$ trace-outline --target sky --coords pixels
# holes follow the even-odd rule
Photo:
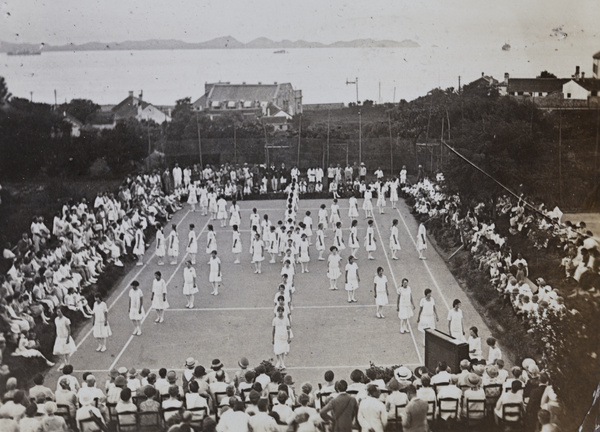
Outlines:
[[[228,34],[245,43],[262,36],[275,40],[306,40],[326,43],[361,38],[404,40],[411,39],[425,45],[461,44],[465,46],[488,44],[497,46],[506,42],[527,45],[559,43],[567,41],[572,46],[599,44],[600,28],[597,24],[600,13],[600,0],[581,0],[575,3],[564,0],[385,0],[352,1],[348,0],[306,0],[300,1],[262,0],[21,0],[0,0],[0,41],[43,43],[55,45],[95,41],[108,42],[153,39],[178,39],[190,42],[200,42]]]

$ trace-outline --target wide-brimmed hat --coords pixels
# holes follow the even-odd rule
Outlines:
[[[292,376],[288,374],[284,378],[284,384],[288,385],[293,385],[294,383]]]
[[[115,378],[119,375],[119,374],[118,370],[113,368],[109,372],[109,376],[114,379]]]
[[[242,357],[238,362],[238,365],[242,368],[244,369],[248,367],[249,366],[249,362],[247,358],[246,357]]]
[[[192,368],[195,366],[196,362],[194,358],[192,357],[190,357],[186,359],[185,363],[185,367],[188,368]]]
[[[121,375],[126,375],[128,371],[126,367],[122,366],[123,367],[118,368],[118,373]]]
[[[88,392],[83,392],[79,397],[79,401],[83,407],[84,406],[90,405],[93,403],[94,399],[92,394]]]
[[[172,370],[167,373],[166,378],[169,383],[173,383],[176,382],[177,378],[177,375],[175,371]]]
[[[212,362],[211,367],[211,369],[215,370],[215,371],[222,368],[223,366],[222,362],[218,359],[214,359]]]
[[[198,378],[202,377],[206,375],[206,371],[204,367],[201,365],[199,365],[195,367],[194,372],[194,376],[198,377]]]
[[[134,378],[137,376],[137,372],[135,368],[131,368],[128,372],[129,377]]]
[[[540,374],[540,371],[538,366],[536,365],[538,364],[531,364],[527,370],[528,373],[531,378],[538,378]]]
[[[419,366],[414,369],[413,373],[416,378],[420,379],[423,374],[428,373],[428,369],[424,366]]]
[[[499,373],[497,366],[493,365],[491,365],[487,367],[487,373],[490,378],[494,378],[498,377]]]
[[[127,385],[127,381],[126,378],[120,375],[115,379],[114,385],[115,384],[116,387],[124,387]]]
[[[412,373],[410,369],[404,366],[402,366],[394,370],[394,375],[397,380],[408,380],[412,377]]]
[[[149,376],[151,371],[147,368],[143,368],[140,373],[140,375],[144,378],[148,377]]]
[[[531,365],[536,365],[536,361],[530,358],[525,358],[522,362],[522,367],[524,370],[528,370]]]
[[[467,380],[468,384],[475,387],[480,385],[481,381],[482,381],[480,376],[474,373],[470,373],[467,377]]]

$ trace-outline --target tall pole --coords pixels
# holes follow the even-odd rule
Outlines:
[[[390,175],[393,175],[394,171],[393,166],[393,142],[392,138],[391,119],[391,115],[388,111],[389,134],[390,144]]]
[[[359,98],[358,81],[358,77],[355,78],[356,89],[356,93],[357,105],[359,102]]]
[[[362,125],[361,112],[359,109],[358,113],[359,117],[359,164],[363,163],[362,162]]]
[[[329,167],[329,161],[330,153],[329,155],[330,143],[330,108],[328,111],[328,115],[327,134],[326,150],[327,158],[326,163],[324,163],[323,169],[324,171],[328,165]]]
[[[302,114],[300,114],[299,130],[298,139],[297,159],[296,166],[299,167],[300,163],[300,159],[301,143],[302,123]]]
[[[559,196],[560,204],[562,207],[563,199],[562,175],[562,110],[563,109],[559,108],[559,141],[558,145],[559,161]]]
[[[198,111],[196,111],[197,129],[198,139],[198,143],[199,159],[200,167],[203,167],[202,144],[201,146],[201,130],[200,126],[199,121]]]
[[[237,150],[236,131],[236,124],[234,120],[233,124],[233,128],[234,146],[234,160],[237,165]]]
[[[147,124],[148,145],[148,159],[147,157],[148,163],[148,172],[150,171],[151,167],[151,142],[150,135],[149,120],[146,120]]]
[[[54,95],[55,103],[54,107],[56,110],[57,106],[57,91],[58,90],[54,89]]]
[[[599,149],[600,127],[600,105],[597,105],[597,112],[596,135],[596,141],[594,157],[594,186],[598,188],[598,157]]]

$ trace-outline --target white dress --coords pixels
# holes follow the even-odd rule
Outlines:
[[[310,261],[309,250],[309,244],[307,240],[306,240],[299,242],[299,259],[298,257],[299,262],[303,263],[307,263]]]
[[[239,205],[235,204],[234,206],[233,203],[230,207],[230,215],[231,215],[229,224],[230,226],[237,225],[239,228],[241,224],[240,210]]]
[[[318,213],[318,223],[323,225],[323,229],[327,229],[328,227],[328,219],[327,217],[328,213],[326,209],[320,209]]]
[[[216,213],[218,209],[217,208],[217,197],[216,193],[212,192],[211,192],[207,194],[208,202],[208,211],[211,213]]]
[[[168,255],[172,257],[178,257],[179,253],[179,239],[176,231],[171,231],[167,239],[167,243]]]
[[[358,216],[358,201],[356,197],[353,196],[349,198],[349,205],[348,216],[351,218],[357,218]]]
[[[411,300],[410,302],[411,296],[411,288],[408,286],[405,288],[401,286],[397,288],[397,293],[400,297],[398,315],[399,319],[407,319],[411,318],[414,314],[412,307]]]
[[[268,241],[268,251],[269,253],[274,254],[278,253],[279,249],[279,236],[280,238],[279,232],[276,230],[270,233]]]
[[[165,245],[165,238],[163,232],[159,230],[156,234],[156,256],[162,259],[165,255],[166,248]]]
[[[383,276],[376,275],[374,278],[374,282],[377,295],[376,300],[376,305],[381,306],[388,305],[388,298],[386,290],[387,278],[384,274]]]
[[[353,262],[352,264],[348,263],[346,264],[345,269],[347,273],[347,282],[345,285],[345,291],[352,291],[358,289],[359,285],[358,278],[358,267],[357,263]]]
[[[142,320],[144,317],[144,311],[143,306],[140,310],[141,301],[143,297],[143,292],[139,288],[136,290],[130,289],[129,295],[131,307],[130,306],[129,316],[130,320]]]
[[[258,239],[260,240],[255,240],[252,245],[252,258],[251,262],[253,263],[262,262],[264,259],[263,253],[264,251],[264,243],[262,239]]]
[[[109,325],[105,325],[106,322],[105,317],[105,313],[109,312],[105,302],[99,303],[94,303],[93,312],[95,319],[94,318],[93,337],[96,338],[106,338],[112,335],[112,333]]]
[[[197,294],[198,290],[197,286],[194,286],[194,278],[196,278],[196,270],[192,267],[185,267],[183,271],[184,279],[183,294],[188,295]]]
[[[321,230],[317,230],[315,245],[316,250],[319,251],[325,250],[324,235],[323,231]]]
[[[153,297],[152,304],[152,308],[162,310],[169,308],[168,300],[167,302],[166,298],[167,288],[165,280],[163,279],[158,280],[154,279],[152,289]]]
[[[197,204],[198,202],[197,194],[195,185],[194,184],[190,184],[188,188],[188,196],[187,203],[190,204]]]
[[[232,253],[242,253],[241,235],[239,231],[234,231],[232,235]]]
[[[427,248],[426,238],[426,229],[424,225],[420,224],[418,229],[417,240],[417,248],[419,251],[428,249]]]
[[[361,246],[358,239],[357,232],[358,231],[357,226],[354,226],[350,228],[350,233],[348,242],[349,244],[349,248],[352,249],[357,249]]]
[[[462,332],[462,325],[463,315],[460,309],[457,312],[454,308],[449,310],[448,317],[448,321],[450,321],[450,328],[451,336],[461,341],[465,341],[465,338]]]
[[[288,327],[290,327],[290,323],[288,318],[284,314],[284,318],[275,317],[272,322],[272,326],[275,328],[274,341],[274,351],[275,355],[285,354],[289,353],[288,332]]]
[[[327,275],[329,279],[336,279],[340,277],[341,276],[341,272],[339,266],[339,264],[341,260],[342,259],[340,255],[338,255],[330,254],[328,258],[328,270]]]
[[[226,219],[227,219],[227,209],[226,207],[227,203],[225,199],[221,198],[217,201],[217,219],[221,220]]]
[[[77,349],[72,336],[69,336],[68,326],[72,323],[67,317],[63,316],[64,317],[56,317],[55,320],[56,332],[56,336],[55,343],[53,349],[53,355],[69,355],[75,352]]]
[[[421,299],[419,306],[423,309],[420,316],[420,320],[418,324],[418,330],[423,332],[427,329],[435,329],[436,325],[435,315],[434,310],[435,302],[433,298],[431,298],[428,301],[425,297]]]
[[[369,252],[375,251],[377,249],[376,246],[375,238],[374,234],[374,230],[371,225],[367,228],[367,232],[365,237],[364,242],[365,249]]]
[[[398,230],[397,226],[392,226],[391,230],[390,239],[390,249],[393,251],[397,251],[401,250],[401,249],[398,236],[399,236]]]
[[[390,184],[390,201],[393,203],[398,201],[399,200],[398,193],[398,188],[399,184],[398,179]]]
[[[307,215],[307,216],[304,217],[303,222],[306,226],[305,230],[306,236],[310,238],[313,234],[312,230],[313,226],[313,222],[311,217]]]
[[[471,336],[470,335],[468,341],[469,347],[469,355],[471,359],[481,359],[482,357],[481,338],[475,338]]]
[[[334,236],[334,246],[336,246],[337,247],[339,251],[345,250],[347,248],[346,247],[343,240],[341,228],[336,228]]]
[[[339,211],[339,205],[337,204],[332,204],[330,210],[330,223],[332,224],[332,228],[336,226],[337,222],[341,222]]]
[[[211,257],[209,261],[209,281],[210,283],[217,282],[221,282],[222,280],[222,275],[219,269],[220,267],[221,262],[219,257],[214,257],[214,260],[212,256]]]
[[[207,240],[206,253],[208,254],[212,253],[213,249],[215,252],[217,249],[216,235],[214,231],[208,231],[207,234]]]
[[[198,250],[198,245],[197,238],[194,231],[190,231],[188,235],[188,243],[186,249],[187,253],[193,254],[197,254]]]
[[[364,211],[371,211],[373,210],[372,197],[372,191],[368,189],[364,193],[364,198],[363,205],[362,207]]]
[[[143,231],[141,229],[137,229],[135,233],[135,241],[133,250],[133,254],[136,255],[143,255],[145,252],[145,248]]]

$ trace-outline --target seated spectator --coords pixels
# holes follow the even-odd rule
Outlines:
[[[116,377],[113,388],[112,386],[106,397],[107,403],[117,404],[120,400],[120,395],[122,389],[126,388],[127,381],[125,377],[120,375]]]
[[[0,417],[5,418],[11,418],[16,421],[19,422],[25,414],[25,394],[22,390],[18,390],[14,393],[12,401],[10,400],[0,407]],[[36,409],[37,412],[37,406]]]
[[[160,404],[155,398],[157,394],[155,388],[151,387],[145,387],[144,392],[145,399],[139,405],[139,412],[156,412],[160,410]]]
[[[2,397],[2,401],[4,402],[9,399],[13,399],[14,395],[18,390],[17,387],[17,380],[15,377],[11,377],[7,379],[5,386],[6,390]]]
[[[464,391],[463,400],[463,405],[462,416],[465,417],[467,416],[467,408],[472,409],[478,410],[484,408],[479,405],[475,403],[470,402],[474,400],[479,401],[485,401],[486,397],[485,393],[481,386],[482,380],[480,376],[474,373],[470,373],[466,381],[469,388]],[[484,415],[483,411],[482,413],[476,413],[470,414],[470,419],[482,418]]]
[[[551,415],[549,411],[541,408],[538,412],[537,417],[539,424],[542,427],[538,430],[541,432],[557,432],[560,430],[556,424],[551,422]]]
[[[232,409],[225,410],[220,418],[216,430],[219,432],[249,432],[249,422],[250,416],[244,412],[244,406],[242,402],[235,400]],[[267,402],[268,407],[268,402],[264,399],[261,401]],[[253,417],[258,415],[258,409],[257,412]]]
[[[121,390],[120,399],[115,408],[119,419],[119,422],[127,424],[135,424],[136,420],[135,414],[131,414],[121,415],[121,413],[132,412],[137,412],[138,408],[131,400],[132,392],[130,388],[127,387]],[[127,430],[135,430],[135,427],[128,427]],[[123,427],[119,429],[123,432]]]
[[[251,390],[248,396],[248,402],[246,406],[245,412],[250,416],[255,415],[258,411],[258,403],[261,398],[261,393],[254,389],[252,390]]]
[[[445,361],[440,361],[436,369],[436,373],[431,377],[431,383],[433,387],[438,384],[442,384],[449,383],[451,375],[450,374],[450,369]]]
[[[44,383],[44,378],[42,374],[38,373],[33,379],[34,385],[29,391],[29,398],[36,398],[40,394],[44,396],[47,401],[55,400],[54,394],[51,389],[43,385]]]
[[[167,374],[167,369],[165,368],[160,368],[158,372],[158,379],[156,380],[155,387],[159,395],[166,395],[168,394],[168,390],[170,385],[166,378]]]
[[[508,392],[503,392],[497,402],[494,412],[497,422],[503,419],[503,405],[509,403],[513,403],[520,404],[523,411],[523,406],[522,385],[521,381],[517,380],[513,380],[511,386],[511,390]]]
[[[180,394],[178,385],[170,385],[168,393],[170,398],[163,400],[162,405],[162,409],[172,408],[176,408],[180,409],[183,407],[183,403],[178,399]],[[173,412],[165,412],[164,416],[166,421],[176,413]]]
[[[435,391],[431,386],[431,379],[428,374],[421,375],[421,388],[417,389],[417,394],[418,398],[429,402],[433,401],[435,404],[436,400],[436,395]]]
[[[495,338],[491,337],[489,337],[486,341],[486,342],[489,347],[489,351],[487,360],[487,364],[489,365],[493,364],[498,360],[502,359],[502,354],[500,350],[497,346],[497,342]]]
[[[45,416],[41,420],[41,424],[43,432],[67,432],[69,429],[64,418],[60,416],[55,415],[57,411],[57,403],[49,401],[44,404],[44,408]],[[0,424],[0,430],[6,430],[2,428]]]
[[[399,413],[404,413],[406,405],[408,404],[408,398],[406,393],[400,392],[400,384],[395,380],[391,380],[388,386],[390,392],[385,401],[385,405],[388,419],[396,419],[396,406],[401,406],[402,408]]]
[[[498,369],[498,378],[501,383],[504,383],[508,377],[508,371],[504,369],[505,362],[501,359],[496,360],[496,365]]]
[[[310,399],[308,395],[303,393],[298,396],[298,404],[301,406],[294,408],[294,414],[297,415],[302,413],[306,413],[311,418],[319,415],[316,409],[308,406]]]
[[[292,420],[293,414],[292,408],[286,404],[289,398],[287,393],[284,391],[279,391],[276,398],[276,402],[272,408],[272,412],[276,412],[279,416],[281,422],[288,423]],[[260,409],[260,401],[259,403],[259,411]]]
[[[134,394],[141,386],[141,382],[138,376],[137,372],[135,368],[131,368],[128,372],[127,385],[127,386]]]
[[[438,392],[437,395],[440,411],[443,409],[451,409],[454,405],[449,402],[442,402],[441,399],[447,398],[454,399],[459,401],[459,408],[460,406],[460,402],[462,399],[462,391],[457,387],[458,381],[458,377],[455,375],[451,375],[449,381],[449,385],[441,387]],[[444,420],[452,419],[456,418],[455,414],[448,412],[438,414],[440,418]]]
[[[75,416],[78,405],[78,399],[74,392],[70,389],[69,382],[68,378],[64,377],[59,380],[59,388],[55,394],[56,403],[59,405],[65,405],[69,407],[69,412],[72,418],[76,417]]]
[[[97,422],[105,426],[106,423],[99,409],[93,406],[94,400],[87,395],[81,400],[81,406],[76,413],[76,417],[77,425],[79,425],[82,420],[86,420],[92,418]],[[102,427],[97,424],[89,424],[85,430],[80,432],[102,431]]]
[[[42,426],[40,420],[36,415],[38,411],[37,403],[32,403],[25,409],[25,416],[20,419],[19,424],[19,428],[20,432],[37,432],[42,430]]]
[[[263,432],[276,431],[278,422],[277,422],[275,418],[267,413],[269,404],[267,399],[261,399],[258,403],[258,412],[254,415],[248,418],[248,424],[251,430],[255,432]],[[287,423],[284,419],[280,418],[279,423]],[[287,394],[283,394],[287,397]],[[238,401],[237,403],[242,403]]]
[[[207,408],[207,415],[209,411],[208,409],[209,407],[206,398],[202,396],[198,393],[199,385],[197,381],[193,380],[190,381],[188,386],[189,392],[185,394],[186,406],[187,409],[198,408]],[[193,413],[193,420],[199,420],[205,416],[202,414]]]
[[[388,419],[385,405],[379,400],[380,391],[376,385],[369,384],[366,389],[367,391],[367,397],[360,402],[357,417],[358,422],[363,430],[377,432],[384,432]]]

